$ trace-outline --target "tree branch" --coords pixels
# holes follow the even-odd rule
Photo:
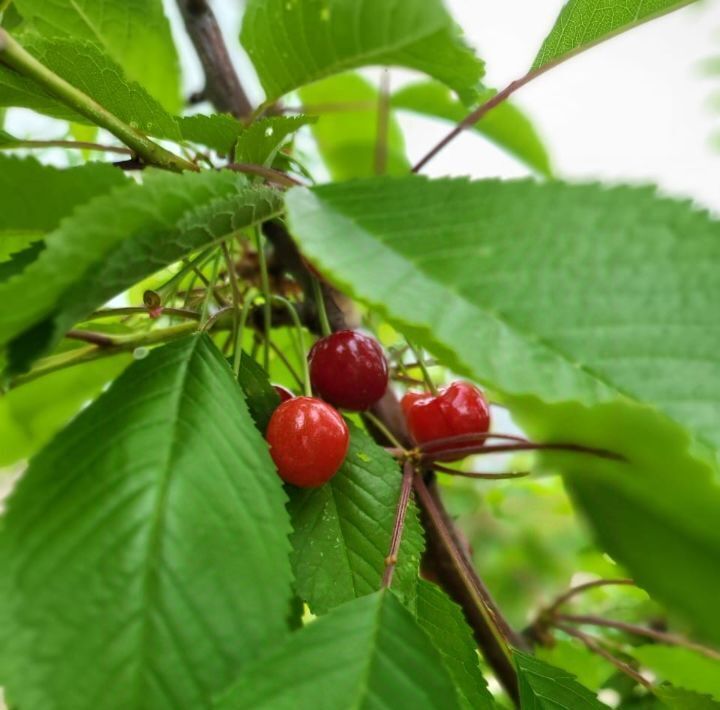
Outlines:
[[[403,468],[403,474],[401,492],[397,506],[396,515],[389,552],[385,562],[386,566],[384,572],[382,580],[382,588],[388,588],[391,586],[395,568],[398,560],[398,556],[402,539],[406,515],[411,495],[415,473],[413,465],[410,461],[406,461]]]
[[[207,0],[177,0],[177,4],[183,19],[186,29],[201,62],[206,80],[203,96],[212,103],[218,111],[229,113],[239,119],[246,119],[251,116],[253,108],[236,74],[216,18]]]

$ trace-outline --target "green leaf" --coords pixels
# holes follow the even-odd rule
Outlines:
[[[226,171],[179,175],[147,171],[142,185],[132,184],[121,187],[84,205],[47,237],[47,246],[38,259],[18,277],[0,285],[0,300],[7,299],[17,306],[0,314],[0,345],[16,340],[12,351],[14,369],[18,369],[59,339],[70,326],[115,295],[156,271],[178,260],[193,251],[213,243],[239,229],[251,226],[278,214],[282,206],[279,193],[267,188],[250,185],[243,177]]]
[[[175,120],[142,86],[126,78],[121,67],[92,43],[75,39],[59,38],[50,39],[29,34],[18,37],[24,47],[40,61],[71,84],[85,93],[126,123],[148,134],[177,141],[181,139],[180,131]],[[22,76],[10,69],[0,65],[0,106],[26,107],[51,116],[84,124],[89,123],[89,119],[75,112],[49,94],[33,81]]]
[[[139,82],[170,111],[178,111],[181,107],[179,64],[168,21],[164,16],[162,0],[131,0],[127,2],[112,0],[55,0],[49,4],[46,0],[15,0],[14,4],[29,26],[49,38],[64,37],[93,42],[117,62],[131,79]]]
[[[58,226],[62,218],[72,213],[76,207],[113,188],[128,182],[121,171],[108,164],[90,164],[68,169],[60,169],[42,164],[33,158],[22,158],[0,155],[0,240],[5,234],[32,233],[35,239]]]
[[[618,670],[604,658],[590,651],[587,647],[577,640],[556,638],[553,646],[538,646],[535,650],[535,656],[540,660],[548,664],[567,671],[577,678],[581,684],[594,691],[601,689],[612,675]]]
[[[549,665],[532,656],[515,651],[514,655],[519,684],[521,707],[525,710],[555,710],[559,709],[574,710],[599,710],[608,707],[598,701],[594,694],[575,680],[574,676],[562,670]]]
[[[561,12],[552,30],[545,40],[531,68],[535,70],[563,59],[566,55],[584,50],[615,35],[631,29],[636,26],[690,4],[696,0],[605,0],[600,7],[596,0],[568,0]]]
[[[661,681],[666,681],[675,686],[713,696],[716,700],[720,701],[720,661],[712,659],[686,648],[654,644],[632,648],[632,655],[646,667],[650,669]]]
[[[339,181],[357,177],[368,177],[376,174],[375,156],[378,137],[378,92],[371,82],[358,74],[351,72],[328,78],[301,89],[299,93],[304,105],[309,107],[333,104],[355,104],[361,107],[356,110],[323,113],[311,129],[323,160],[333,180]],[[388,124],[386,172],[394,176],[409,173],[410,165],[406,157],[403,134],[395,116],[390,114]]]
[[[280,397],[271,384],[268,376],[264,369],[250,356],[246,353],[242,352],[238,377],[238,381],[245,395],[249,411],[260,432],[264,434],[272,414],[280,402]]]
[[[90,401],[99,395],[105,385],[116,377],[131,361],[130,355],[119,355],[51,373],[13,389],[0,397],[0,439],[3,443],[0,453],[0,468],[13,464],[32,455],[44,445],[75,415]]]
[[[346,460],[339,472],[326,485],[313,489],[289,488],[289,510],[293,527],[291,559],[296,576],[296,590],[315,614],[321,614],[342,603],[371,593],[379,589],[391,540],[402,478],[397,462],[379,447],[358,427],[350,424],[351,444]],[[409,507],[403,538],[392,587],[407,599],[412,600],[416,591],[419,563],[423,545],[422,535],[414,507]]]
[[[4,259],[0,258],[0,282],[5,281],[14,276],[20,273],[28,266],[35,261],[44,248],[44,241],[31,241],[25,248],[10,254],[8,259]]]
[[[476,644],[461,609],[438,587],[421,579],[418,586],[417,603],[417,621],[431,639],[436,649],[440,654],[457,690],[462,707],[469,709],[493,709],[496,705],[479,668]]]
[[[548,154],[542,141],[528,117],[512,103],[506,101],[497,106],[473,126],[473,130],[480,134],[542,175],[550,176],[552,171]],[[438,82],[428,81],[405,86],[392,95],[391,104],[395,109],[405,110],[427,116],[448,120],[455,124],[461,121],[467,116],[468,110],[452,94],[448,89]],[[478,99],[479,105],[490,99],[496,92],[490,89],[485,89]]]
[[[274,101],[290,91],[331,75],[355,68],[376,65],[393,65],[421,71],[437,79],[456,91],[464,101],[471,102],[476,98],[479,81],[483,73],[483,65],[463,41],[458,28],[439,0],[398,0],[393,3],[376,0],[249,0],[244,16],[241,40],[255,66],[268,101]]]
[[[543,459],[548,468],[565,473],[574,496],[590,520],[604,549],[630,570],[637,582],[662,602],[682,613],[713,639],[720,639],[720,622],[712,590],[720,587],[720,530],[716,523],[720,509],[720,492],[706,444],[720,449],[720,366],[715,355],[720,348],[720,331],[714,305],[720,302],[720,276],[712,266],[720,256],[720,225],[686,203],[658,198],[652,189],[622,187],[611,189],[550,183],[444,180],[409,177],[291,190],[287,195],[290,227],[306,256],[338,287],[379,311],[393,325],[437,355],[451,370],[480,380],[499,394],[528,433],[539,441],[560,441],[614,451],[627,461],[559,452]],[[657,549],[663,549],[664,566],[656,565]]]
[[[235,158],[237,162],[270,166],[275,156],[287,137],[309,123],[313,123],[318,119],[308,116],[275,116],[256,121],[247,128],[238,138],[235,150]]]
[[[708,696],[693,692],[682,688],[677,688],[672,686],[664,685],[653,689],[654,695],[663,701],[664,706],[672,710],[720,710],[720,704]]]
[[[207,336],[195,336],[152,351],[146,359],[136,362],[33,461],[9,501],[0,536],[0,582],[4,590],[0,621],[3,682],[12,704],[30,710],[36,709],[204,708],[261,649],[285,637],[291,585],[287,539],[289,528],[282,490],[265,445],[251,419],[230,369]]]
[[[347,603],[290,636],[283,646],[273,650],[242,675],[234,686],[217,704],[217,710],[294,710],[298,708],[322,708],[326,710],[351,710],[355,708],[419,708],[423,710],[459,710],[460,706],[452,682],[431,642],[413,618],[392,593],[378,592],[372,595]]]
[[[187,117],[183,117],[176,119],[184,140],[208,146],[222,155],[230,155],[238,138],[246,128],[244,124],[229,114],[214,114],[209,116],[198,114]]]

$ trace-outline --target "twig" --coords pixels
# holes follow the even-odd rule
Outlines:
[[[133,155],[133,151],[126,147],[106,145],[83,141],[65,140],[18,140],[17,142],[0,145],[0,150],[5,149],[32,148],[48,148],[57,147],[71,149],[100,151],[128,155]]]
[[[388,554],[385,561],[385,568],[382,580],[382,588],[388,588],[391,586],[394,573],[398,558],[404,527],[405,520],[412,490],[413,479],[415,472],[411,462],[406,461],[403,468],[403,473],[400,496],[398,501],[391,542]]]
[[[510,472],[502,472],[498,473],[492,472],[468,472],[447,467],[440,464],[434,463],[432,469],[442,473],[456,476],[477,479],[493,480],[510,479],[525,477],[530,475],[530,471]]]
[[[631,579],[625,578],[618,578],[616,579],[600,579],[591,581],[572,587],[562,594],[557,597],[545,611],[546,614],[552,614],[567,602],[576,596],[588,590],[604,586],[623,585],[630,585],[634,586],[635,582]]]
[[[239,163],[233,162],[225,166],[225,168],[236,172],[260,176],[264,178],[269,182],[288,187],[299,186],[303,186],[302,182],[280,171],[265,166],[246,163]]]
[[[455,460],[458,456],[481,455],[499,453],[508,453],[520,451],[536,451],[552,450],[582,453],[613,460],[625,460],[622,456],[606,450],[593,448],[575,444],[519,442],[515,444],[506,444],[495,445],[451,448],[436,452],[427,452],[423,454],[423,461],[442,461]]]
[[[361,415],[369,421],[371,425],[378,429],[395,448],[406,453],[407,453],[404,449],[401,444],[395,436],[378,417],[369,411],[365,411]]]
[[[66,338],[86,342],[102,347],[108,347],[114,345],[116,341],[104,334],[93,331],[77,330],[70,330],[65,335]]]
[[[583,624],[611,628],[623,631],[629,634],[646,637],[666,644],[680,646],[690,649],[715,660],[720,660],[720,652],[675,634],[660,631],[633,624],[603,618],[592,615],[581,615],[557,614],[557,619],[575,624]]]
[[[418,446],[419,450],[423,453],[430,453],[439,448],[453,447],[453,445],[470,444],[474,443],[481,444],[488,439],[496,439],[512,441],[522,443],[531,443],[525,438],[520,436],[507,434],[488,432],[473,433],[457,435],[436,439],[423,443]]]
[[[203,97],[208,99],[220,112],[228,112],[240,119],[248,118],[252,112],[252,106],[244,91],[233,66],[219,26],[215,16],[206,0],[177,0],[177,4],[184,21],[186,29],[201,62],[206,80]]]
[[[381,69],[381,76],[378,96],[377,115],[377,129],[375,149],[374,171],[376,175],[381,175],[385,174],[387,168],[388,154],[388,138],[390,106],[390,74],[387,68]]]
[[[166,150],[121,120],[86,94],[75,87],[46,67],[14,40],[6,30],[0,28],[0,60],[21,74],[33,80],[55,97],[94,124],[104,128],[114,135],[147,163],[178,172],[185,170],[198,171],[196,165]]]
[[[571,627],[561,624],[557,624],[556,628],[571,636],[580,640],[588,649],[607,660],[625,674],[640,684],[647,688],[651,687],[651,683],[629,665],[606,650],[591,636]]]

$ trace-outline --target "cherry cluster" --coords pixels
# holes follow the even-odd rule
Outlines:
[[[296,396],[284,387],[274,386],[282,401],[271,416],[266,435],[272,457],[282,480],[300,487],[314,487],[322,485],[335,475],[345,459],[349,445],[349,429],[338,409],[359,412],[367,410],[379,401],[386,392],[389,378],[388,364],[380,344],[374,339],[358,331],[343,330],[318,340],[308,354],[310,381],[316,397]],[[459,435],[485,433],[490,429],[490,413],[488,403],[480,390],[468,382],[456,382],[434,393],[408,392],[401,401],[410,434],[417,443],[432,451],[432,442]]]

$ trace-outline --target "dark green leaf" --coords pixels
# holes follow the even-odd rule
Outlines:
[[[343,605],[292,635],[283,645],[272,651],[246,671],[217,705],[217,710],[295,710],[299,708],[321,708],[325,710],[352,710],[356,708],[418,708],[424,710],[459,710],[460,706],[451,680],[436,650],[412,616],[390,592],[379,592]]]
[[[273,387],[265,370],[251,357],[243,351],[241,358],[238,380],[245,394],[248,407],[251,415],[261,433],[265,433],[271,415],[280,403],[280,398],[277,392]]]
[[[473,126],[474,130],[539,173],[548,176],[552,173],[548,154],[542,141],[528,117],[519,109],[511,103],[506,101],[497,106]],[[457,124],[468,115],[468,109],[452,95],[451,91],[438,82],[428,81],[406,86],[393,94],[390,104],[395,108],[447,120]],[[488,100],[497,92],[486,88],[477,100],[479,104]]]
[[[398,464],[360,429],[351,424],[351,444],[346,460],[339,472],[323,487],[312,489],[289,489],[290,500],[289,509],[294,530],[291,540],[293,551],[291,557],[295,573],[297,591],[315,613],[324,613],[334,606],[379,589],[390,544],[402,479]],[[412,506],[408,511],[402,545],[392,587],[410,601],[415,595],[423,540],[415,510]]]
[[[378,140],[378,91],[368,80],[356,73],[346,73],[337,76],[333,76],[300,89],[299,94],[303,102],[308,108],[332,105],[357,105],[357,110],[328,111],[323,113],[316,124],[312,126],[312,132],[323,160],[334,180],[338,181],[358,177],[368,177],[376,174],[376,147]],[[386,173],[393,175],[406,174],[411,168],[405,154],[403,134],[394,115],[390,115],[388,122]]]
[[[119,355],[51,373],[11,390],[0,397],[0,468],[30,457],[54,435],[90,401],[99,395],[105,385],[116,377],[131,361],[130,355]]]
[[[483,65],[462,40],[458,28],[439,0],[399,0],[390,4],[385,0],[307,0],[301,2],[282,0],[250,0],[245,11],[241,39],[256,68],[268,100],[272,101],[293,90],[336,73],[370,65],[394,65],[422,71],[452,88],[465,100],[471,102],[476,98],[479,80],[483,73]]]
[[[421,579],[418,586],[416,611],[419,624],[426,631],[440,655],[456,687],[462,707],[469,709],[491,709],[497,707],[479,668],[477,647],[462,611],[440,588]]]
[[[56,228],[62,219],[72,213],[76,207],[113,188],[128,182],[120,170],[107,164],[90,164],[68,169],[60,169],[42,164],[32,158],[20,158],[0,155],[0,240],[4,233],[15,234],[20,232],[36,233],[38,238],[45,232]]]
[[[22,367],[26,359],[38,355],[60,337],[75,322],[136,282],[199,248],[215,242],[239,229],[251,226],[277,214],[282,206],[279,194],[268,188],[251,186],[241,177],[229,172],[177,175],[147,171],[142,185],[130,184],[86,204],[47,238],[47,246],[38,259],[20,276],[0,285],[0,300],[7,299],[16,303],[16,308],[0,313],[0,345],[26,334],[25,340],[17,340],[24,346],[30,343],[30,352],[18,346],[16,368]]]
[[[0,614],[2,677],[10,702],[26,710],[58,708],[85,710],[204,708],[261,649],[285,637],[291,585],[287,538],[289,528],[282,489],[263,441],[251,419],[230,369],[206,336],[194,336],[156,350],[132,366],[34,460],[9,501],[0,538],[0,584],[4,590]]]
[[[594,694],[575,680],[574,676],[562,670],[549,665],[532,656],[515,651],[515,663],[518,674],[521,706],[524,710],[601,710],[607,706],[599,702]]]
[[[235,150],[235,158],[236,162],[263,165],[271,165],[276,153],[290,135],[309,123],[313,123],[318,119],[308,116],[276,116],[256,121],[247,128],[238,138]]]
[[[126,78],[121,67],[95,45],[89,42],[75,39],[57,38],[50,39],[25,33],[19,39],[24,47],[40,61],[71,84],[85,93],[126,123],[146,133],[171,140],[181,140],[180,130],[174,118],[137,83]],[[89,121],[46,92],[33,81],[25,78],[10,69],[0,65],[0,106],[11,106],[24,107],[59,118],[85,124]]]
[[[557,61],[569,54],[581,51],[615,35],[633,28],[638,25],[694,2],[694,0],[605,0],[600,6],[596,0],[569,0],[563,8],[551,32],[545,40],[533,64],[534,70]]]
[[[177,55],[168,22],[163,13],[162,0],[132,0],[125,2],[110,0],[15,0],[14,5],[29,25],[48,38],[66,37],[94,42],[119,64],[130,78],[141,83],[170,111],[178,111],[181,105],[179,68]]]
[[[452,370],[476,378],[497,391],[529,434],[540,441],[561,441],[609,450],[626,457],[627,463],[590,455],[559,453],[543,458],[546,465],[567,475],[576,500],[581,504],[604,548],[630,570],[636,581],[663,603],[682,612],[711,638],[720,639],[720,622],[712,589],[720,588],[720,527],[720,488],[714,480],[713,455],[700,442],[720,449],[720,363],[720,323],[714,314],[720,298],[720,275],[712,265],[720,258],[720,225],[686,203],[659,198],[653,190],[623,187],[610,189],[549,183],[448,180],[432,181],[411,177],[291,190],[287,196],[290,226],[307,257],[339,287],[377,309],[391,323],[431,350]],[[656,550],[663,549],[664,566],[656,564]]]
[[[708,696],[687,690],[683,688],[678,688],[668,685],[664,685],[653,689],[654,694],[663,701],[663,705],[671,710],[720,710],[720,704]]]

